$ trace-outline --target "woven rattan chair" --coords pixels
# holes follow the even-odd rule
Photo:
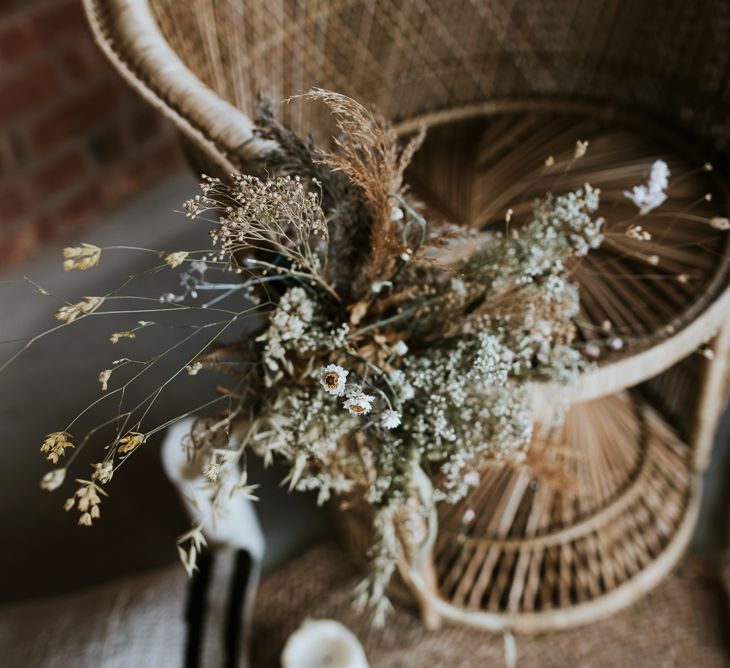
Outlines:
[[[130,84],[177,126],[195,169],[210,172],[246,171],[264,147],[252,134],[252,118],[259,90],[281,99],[319,85],[350,95],[393,120],[404,135],[426,124],[429,137],[407,175],[414,191],[432,212],[484,230],[502,220],[511,207],[518,223],[547,179],[566,187],[588,181],[602,188],[608,229],[619,232],[628,206],[622,190],[642,181],[652,160],[663,156],[682,177],[670,193],[675,209],[645,218],[652,241],[611,240],[575,271],[582,295],[581,336],[616,336],[623,345],[603,355],[596,369],[569,388],[546,387],[536,391],[546,403],[572,403],[563,425],[538,424],[535,446],[556,454],[556,468],[573,474],[574,485],[564,487],[508,466],[486,470],[471,502],[478,520],[464,527],[464,506],[442,509],[434,556],[436,588],[420,593],[440,616],[486,627],[533,631],[582,623],[627,604],[671,569],[689,540],[698,508],[699,480],[726,395],[730,346],[727,232],[676,214],[691,204],[702,219],[727,215],[727,157],[730,121],[730,2],[669,0],[660,4],[627,0],[559,0],[431,2],[424,0],[275,0],[84,0],[91,26],[102,49]],[[328,143],[332,123],[316,105],[283,105],[280,115],[295,129]],[[355,553],[365,554],[367,512],[341,514],[344,535]],[[566,176],[576,141],[588,139],[591,147],[583,163]],[[701,169],[710,160],[715,170]]]

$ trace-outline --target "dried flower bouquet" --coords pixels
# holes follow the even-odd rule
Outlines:
[[[336,494],[361,494],[374,509],[373,573],[360,590],[361,601],[373,603],[380,619],[387,609],[386,586],[403,551],[398,523],[424,473],[433,489],[433,501],[455,502],[479,483],[479,470],[487,461],[525,461],[534,422],[529,387],[536,381],[569,382],[592,362],[594,343],[576,343],[574,322],[579,310],[578,288],[571,280],[571,266],[602,243],[602,219],[596,216],[600,192],[589,185],[560,196],[549,194],[535,204],[531,222],[513,230],[508,211],[502,229],[485,234],[466,230],[448,222],[425,220],[424,209],[404,185],[404,171],[423,140],[423,131],[403,144],[390,125],[351,99],[329,91],[312,90],[304,98],[328,105],[341,132],[332,151],[328,153],[277,122],[272,105],[263,99],[258,112],[258,134],[273,145],[256,174],[203,179],[200,193],[184,205],[189,218],[210,222],[213,250],[162,253],[166,268],[182,268],[183,293],[162,295],[161,311],[183,308],[220,313],[222,321],[199,326],[213,333],[210,348],[190,359],[182,371],[193,375],[206,368],[227,371],[234,381],[209,403],[222,400],[227,408],[197,422],[190,437],[191,453],[200,458],[217,506],[223,507],[232,493],[254,497],[245,464],[250,451],[270,462],[279,457],[291,466],[287,479],[290,490],[315,490],[322,504]],[[65,505],[78,510],[81,525],[91,525],[111,477],[152,435],[170,423],[148,428],[143,422],[153,396],[109,419],[116,433],[104,456]],[[652,183],[627,194],[644,212],[661,203],[668,176],[665,165],[652,171]],[[48,436],[41,449],[54,464],[63,464],[67,452],[87,442],[95,430],[74,444],[71,425]],[[67,325],[94,315],[114,294],[64,305],[55,316]],[[88,270],[99,264],[103,249],[86,244],[65,250],[65,268]],[[199,525],[179,540],[180,557],[191,572],[204,541]],[[258,324],[254,336],[225,345],[216,342],[227,326],[250,317]],[[114,389],[114,374],[128,359],[98,374],[104,397],[129,391],[130,382]],[[69,462],[45,475],[41,486],[51,491],[62,485]],[[158,323],[144,320],[133,329],[112,333],[113,343]],[[587,146],[577,145],[574,158],[579,161]],[[200,305],[199,294],[217,295]]]

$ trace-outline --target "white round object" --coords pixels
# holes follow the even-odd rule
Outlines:
[[[297,631],[290,636],[282,654],[282,668],[368,668],[368,662],[362,646],[355,635],[345,626],[335,620],[306,620]]]

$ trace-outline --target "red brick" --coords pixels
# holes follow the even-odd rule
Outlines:
[[[31,178],[31,186],[35,195],[39,197],[49,196],[78,185],[89,172],[87,157],[77,150],[73,150],[57,158],[47,165],[35,171]]]
[[[105,209],[105,203],[97,188],[90,186],[81,192],[76,194],[64,202],[44,213],[36,222],[35,227],[37,236],[40,240],[45,241],[59,237],[87,223]]]
[[[27,158],[25,148],[17,134],[10,130],[6,130],[0,137],[0,177],[11,174],[17,170]]]
[[[148,168],[152,175],[157,175],[171,172],[173,169],[183,164],[183,158],[180,146],[175,136],[171,136],[167,139],[165,139],[149,158],[148,163]]]
[[[133,147],[123,123],[119,122],[111,126],[104,128],[89,138],[87,142],[89,150],[95,161],[102,169],[108,169],[123,162],[127,157]]]
[[[119,94],[119,88],[111,83],[101,83],[90,90],[74,97],[36,123],[30,132],[31,142],[36,149],[41,150],[51,148],[72,137],[87,134],[96,127],[107,120],[114,112]]]
[[[98,214],[106,208],[106,204],[98,186],[90,186],[83,191],[75,195],[59,207],[56,211],[51,214],[56,220],[56,228],[63,231],[69,230],[84,224],[89,221],[89,219]]]
[[[131,123],[132,134],[136,142],[143,145],[160,134],[161,129],[166,127],[160,114],[154,109],[147,105],[145,105],[133,115]]]
[[[36,229],[31,225],[23,225],[0,237],[0,266],[7,267],[18,264],[27,258],[38,245],[38,238]]]
[[[18,74],[0,84],[0,122],[5,122],[25,112],[31,111],[43,103],[53,98],[58,94],[60,87],[58,73],[51,62],[42,62],[26,68]]]
[[[0,30],[0,58],[5,64],[12,65],[20,63],[25,59],[34,55],[40,50],[41,46],[35,26],[31,21],[20,18],[4,28]]]
[[[32,21],[40,39],[44,44],[49,46],[62,41],[69,41],[82,35],[88,39],[89,31],[84,15],[81,0],[56,0],[47,7],[39,11]]]
[[[30,212],[30,201],[28,197],[20,186],[15,184],[11,184],[0,188],[0,225],[4,226],[12,224]]]
[[[110,66],[99,48],[90,39],[79,41],[69,46],[61,57],[64,70],[73,81],[88,81],[103,72],[109,72]]]

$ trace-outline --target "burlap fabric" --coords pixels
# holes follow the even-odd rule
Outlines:
[[[727,668],[730,664],[730,625],[728,619],[728,593],[720,570],[688,558],[679,569],[646,597],[628,609],[604,621],[569,631],[533,637],[516,636],[517,664],[520,668],[683,668]],[[385,628],[373,629],[365,618],[351,608],[352,590],[361,575],[346,555],[332,543],[319,545],[263,582],[259,592],[254,619],[254,653],[252,665],[262,668],[279,665],[279,655],[287,637],[306,618],[334,618],[345,624],[361,639],[372,668],[419,667],[505,666],[505,645],[502,635],[452,626],[426,633],[413,613],[400,607],[391,615]]]

